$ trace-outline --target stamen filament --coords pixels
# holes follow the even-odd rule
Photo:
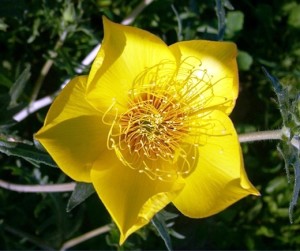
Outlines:
[[[220,121],[213,121],[209,116],[212,109],[215,105],[208,105],[215,97],[214,88],[222,79],[212,83],[212,76],[208,75],[206,69],[200,69],[190,65],[185,60],[176,68],[175,63],[165,61],[146,69],[137,77],[128,93],[127,107],[122,107],[123,114],[118,112],[119,105],[115,99],[103,116],[102,122],[111,126],[108,136],[107,143],[108,149],[115,150],[117,156],[123,164],[129,167],[147,175],[152,179],[167,181],[173,180],[179,176],[186,176],[194,170],[198,157],[198,147],[206,143],[209,136],[227,136],[225,128],[223,132],[215,132],[213,128],[220,128]],[[221,104],[225,105],[233,101],[224,99]],[[189,142],[192,137],[194,142]]]

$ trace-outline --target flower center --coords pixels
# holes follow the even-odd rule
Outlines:
[[[116,155],[123,164],[140,173],[145,173],[152,179],[159,179],[165,181],[171,181],[181,176],[185,177],[192,173],[198,162],[200,145],[207,144],[208,140],[212,135],[223,136],[224,133],[215,132],[215,128],[222,127],[222,122],[210,118],[211,107],[216,103],[225,106],[231,104],[232,100],[228,100],[224,97],[215,95],[215,86],[222,83],[222,79],[212,82],[213,76],[209,75],[206,69],[201,67],[201,63],[192,65],[184,60],[178,65],[174,62],[163,61],[142,71],[134,80],[128,93],[127,103],[120,103],[114,98],[112,104],[104,114],[102,118],[103,123],[110,125],[107,143],[108,149],[115,151]]]
[[[187,136],[189,131],[189,124],[187,112],[187,107],[169,95],[160,92],[159,94],[153,93],[141,93],[131,96],[128,103],[127,111],[121,114],[118,113],[118,109],[115,109],[116,113],[112,122],[107,121],[110,111],[114,110],[115,104],[112,105],[103,117],[103,122],[111,126],[108,137],[107,145],[108,149],[116,151],[116,155],[123,164],[141,173],[145,173],[152,179],[157,179],[165,181],[170,181],[174,180],[179,176],[185,176],[189,174],[194,167],[197,153],[193,144],[187,144],[182,142],[185,136]]]
[[[187,118],[178,102],[166,96],[161,97],[150,94],[141,94],[130,102],[129,110],[120,116],[120,138],[121,148],[127,147],[130,153],[137,155],[142,159],[146,158],[152,160],[163,159],[172,162],[174,158],[174,153],[179,147],[180,140],[187,132],[188,128],[185,122]]]

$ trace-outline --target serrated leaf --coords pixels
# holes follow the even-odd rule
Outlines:
[[[290,222],[293,223],[293,210],[296,205],[299,198],[300,188],[300,162],[299,158],[300,154],[300,146],[291,142],[294,140],[299,143],[299,133],[297,133],[297,125],[299,118],[295,115],[295,111],[297,111],[299,97],[290,93],[288,89],[283,87],[279,80],[274,76],[269,73],[264,67],[263,70],[266,75],[271,82],[274,88],[274,90],[277,96],[277,100],[283,121],[284,128],[290,132],[290,136],[283,140],[280,144],[280,148],[278,147],[279,151],[283,157],[285,163],[285,167],[288,181],[290,181],[290,176],[289,167],[292,167],[294,172],[294,178],[293,185],[294,185],[292,197],[290,201],[289,212]]]
[[[167,249],[167,250],[171,251],[172,249],[171,239],[169,234],[168,229],[166,225],[165,219],[161,213],[157,213],[152,219],[151,221],[154,226],[157,230],[160,236],[163,240]]]
[[[32,145],[3,140],[4,139],[0,139],[0,152],[7,155],[8,156],[12,156],[21,158],[29,162],[33,165],[39,167],[41,163],[42,164],[54,167],[58,167],[57,166],[51,157],[46,153],[40,152]]]
[[[290,102],[289,97],[287,91],[283,87],[280,82],[276,77],[272,75],[263,67],[262,69],[267,77],[269,79],[273,86],[275,92],[277,96],[277,99],[281,115],[283,120],[283,124],[287,127],[288,127],[290,110],[289,112],[290,106]]]
[[[276,95],[277,95],[281,96],[282,94],[283,89],[278,79],[274,76],[269,73],[266,69],[267,68],[262,67],[263,72],[264,72],[267,77],[271,82],[274,88]]]
[[[300,167],[299,154],[299,150],[296,150],[294,147],[294,149],[296,152],[294,160],[292,164],[294,171],[294,183],[293,194],[292,198],[290,202],[289,211],[290,222],[293,223],[293,211],[298,202],[300,189]]]
[[[92,184],[88,183],[86,183],[78,182],[75,187],[74,191],[72,193],[67,205],[66,211],[69,212],[77,206],[83,202],[90,196],[95,192],[95,190]]]
[[[218,22],[218,40],[223,40],[224,34],[225,34],[226,26],[226,21],[224,5],[223,6],[222,0],[216,0],[216,11]]]

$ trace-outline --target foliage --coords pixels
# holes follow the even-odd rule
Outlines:
[[[1,2],[0,15],[0,45],[2,49],[0,59],[0,179],[13,183],[28,184],[50,184],[71,181],[56,168],[50,157],[35,145],[32,136],[41,126],[48,107],[38,110],[19,122],[13,120],[14,115],[37,98],[55,95],[65,80],[74,76],[78,67],[82,67],[85,73],[90,68],[80,63],[85,57],[103,37],[101,16],[105,15],[115,22],[121,22],[141,2],[137,0],[99,0],[83,1],[59,0],[61,1],[5,0]],[[260,68],[264,66],[272,76],[276,76],[293,98],[293,113],[299,116],[300,44],[299,4],[294,0],[272,1],[262,0],[221,1],[203,1],[155,0],[136,17],[132,25],[151,31],[170,44],[179,40],[200,39],[222,39],[236,42],[240,51],[238,59],[240,71],[240,95],[235,109],[232,115],[236,128],[240,133],[258,130],[280,128],[283,122],[293,123],[293,135],[299,135],[298,121],[282,120],[280,113],[280,104],[272,101],[276,96],[268,79]],[[171,204],[165,210],[179,216],[175,219],[166,214],[159,214],[154,220],[154,225],[150,224],[132,236],[122,247],[118,247],[118,231],[112,224],[109,233],[101,235],[77,245],[75,249],[165,249],[164,241],[159,237],[159,231],[163,232],[164,240],[171,239],[173,248],[189,250],[202,249],[277,249],[296,249],[300,244],[300,238],[296,231],[300,228],[299,207],[293,206],[293,224],[289,223],[289,205],[293,192],[293,182],[288,183],[284,166],[284,162],[276,148],[276,142],[242,144],[245,163],[250,178],[263,195],[259,198],[248,197],[223,212],[207,219],[193,220],[180,215]],[[77,207],[75,191],[69,206],[70,212],[65,212],[71,193],[44,193],[26,194],[0,189],[0,249],[34,250],[39,249],[59,249],[66,241],[111,222],[108,213],[90,187],[84,188],[90,196]],[[291,172],[291,182],[297,173]],[[290,150],[281,146],[284,151]],[[216,12],[216,2],[219,7]],[[298,161],[297,154],[294,161]]]

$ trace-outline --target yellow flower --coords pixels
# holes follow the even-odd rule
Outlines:
[[[129,235],[149,222],[154,215],[171,201],[184,215],[195,218],[207,217],[219,212],[238,200],[250,194],[259,194],[249,181],[244,169],[242,156],[237,134],[231,121],[228,116],[234,107],[238,92],[238,77],[236,61],[236,47],[233,43],[198,40],[179,42],[169,46],[152,34],[137,28],[119,25],[104,18],[104,41],[88,76],[79,76],[70,81],[53,103],[47,115],[44,125],[35,136],[52,156],[62,170],[74,180],[93,184],[100,198],[119,228],[121,234],[120,243],[124,242]]]

